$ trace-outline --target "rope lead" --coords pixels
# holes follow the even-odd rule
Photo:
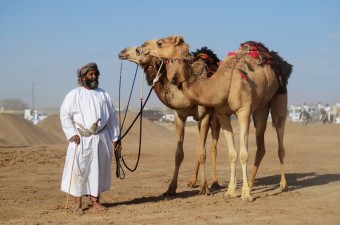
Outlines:
[[[137,168],[139,163],[141,153],[141,149],[142,127],[142,112],[150,96],[153,89],[153,86],[151,87],[147,97],[144,103],[143,102],[143,96],[141,96],[140,101],[141,99],[140,106],[140,110],[139,112],[131,124],[123,135],[121,135],[121,134],[125,120],[128,110],[129,105],[131,98],[132,92],[134,85],[138,68],[138,64],[137,66],[133,82],[131,89],[129,98],[124,117],[123,122],[120,128],[120,134],[118,139],[117,142],[121,142],[121,140],[125,137],[132,127],[138,118],[139,116],[140,118],[140,128],[139,147],[137,161],[133,169],[132,169],[128,166],[124,160],[123,156],[117,151],[114,151],[115,155],[116,165],[116,177],[122,179],[126,178],[125,177],[125,173],[122,166],[121,167],[120,159],[121,159],[123,163],[128,170],[132,172],[136,171]],[[122,67],[122,62],[121,65],[120,73],[119,90],[119,123],[120,121],[120,111],[121,113],[120,106],[120,94]],[[121,170],[123,174],[123,176],[121,176],[121,175]],[[159,73],[158,71],[157,78]]]

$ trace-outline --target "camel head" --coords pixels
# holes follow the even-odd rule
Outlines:
[[[165,38],[157,39],[150,40],[145,42],[144,43],[141,47],[146,52],[154,56],[164,59],[176,59],[174,58],[186,59],[190,55],[189,52],[189,46],[188,44],[184,42],[184,38],[183,37],[178,35],[173,35],[175,36],[170,36]]]
[[[138,64],[142,66],[140,67],[148,66],[155,61],[153,56],[148,54],[144,54],[144,53],[139,50],[141,50],[140,48],[135,46],[131,46],[124,49],[118,55],[121,60],[127,60]]]
[[[149,40],[144,42],[142,46],[140,47],[140,51],[144,54],[148,54],[161,59],[166,64],[167,76],[168,80],[172,83],[180,87],[180,82],[181,78],[180,75],[182,75],[184,70],[190,69],[190,65],[187,65],[184,69],[179,63],[192,60],[192,56],[189,52],[189,45],[184,42],[184,37],[177,35],[169,36],[165,38]]]
[[[160,59],[144,52],[143,53],[142,48],[133,46],[123,49],[118,55],[121,60],[127,60],[135,63],[141,66],[146,74],[147,83],[150,85],[152,84],[155,77],[162,63]],[[164,70],[162,67],[162,72],[164,72]]]
[[[129,47],[128,47],[122,50],[118,55],[119,59],[124,60],[126,60],[139,64],[139,55],[140,55],[138,51],[137,53],[137,47],[133,46]]]

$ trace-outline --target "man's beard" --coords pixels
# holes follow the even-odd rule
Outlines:
[[[90,87],[92,89],[98,88],[99,84],[98,80],[86,80],[85,82],[87,87]]]

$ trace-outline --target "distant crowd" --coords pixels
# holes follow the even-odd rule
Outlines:
[[[327,103],[324,105],[320,102],[318,103],[317,107],[319,111],[321,114],[320,118],[324,124],[327,123],[336,123],[337,121],[336,117],[337,118],[340,117],[340,101],[339,101],[333,106],[331,106],[331,105]]]

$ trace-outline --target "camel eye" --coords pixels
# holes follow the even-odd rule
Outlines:
[[[162,47],[161,46],[163,42],[160,40],[159,39],[156,43],[158,47]]]
[[[142,51],[141,48],[137,47],[139,48],[135,48],[137,49],[135,50],[137,54],[137,55],[141,55]]]

